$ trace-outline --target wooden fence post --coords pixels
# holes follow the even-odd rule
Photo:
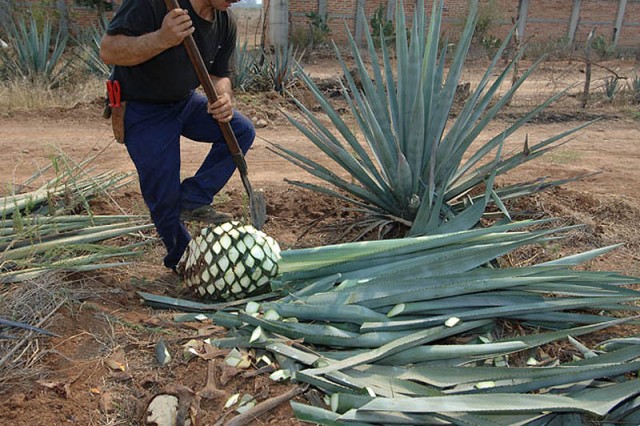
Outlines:
[[[271,0],[269,3],[269,37],[271,45],[276,46],[284,46],[288,44],[289,20],[289,0]]]
[[[356,0],[355,21],[354,19],[355,27],[355,40],[358,45],[362,45],[364,40],[364,33],[365,25],[367,25],[365,12],[361,16],[359,12],[361,9],[364,11],[366,0]]]
[[[59,16],[59,25],[61,33],[68,37],[69,34],[69,11],[66,2],[63,0],[56,0],[56,9]]]
[[[529,0],[520,0],[518,8],[518,30],[520,38],[524,40],[525,34],[525,30],[528,12]]]
[[[519,58],[520,52],[522,48],[522,40],[519,33],[519,28],[516,28],[514,36],[511,42],[513,46],[515,46],[514,58],[514,62],[513,73],[511,83],[512,88],[518,80],[519,76]],[[506,106],[512,105],[511,104],[513,97],[510,97],[507,101]]]
[[[322,18],[324,19],[326,17],[327,13],[327,0],[318,0],[318,15]]]
[[[613,34],[612,47],[615,48],[619,40],[623,24],[623,21],[627,3],[627,0],[620,0],[617,14],[615,24],[613,30]]]
[[[569,25],[567,36],[569,45],[573,45],[578,26],[580,9],[581,5],[581,0],[574,0]]]
[[[386,15],[386,19],[389,21],[394,21],[395,19],[395,14],[396,0],[388,0],[387,3]]]
[[[596,27],[594,27],[590,33],[587,39],[585,47],[585,82],[583,92],[583,96],[581,106],[582,109],[586,108],[588,102],[590,90],[591,76],[592,65],[591,56],[591,47],[593,38],[596,32]]]

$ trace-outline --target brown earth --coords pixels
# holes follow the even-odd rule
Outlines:
[[[6,425],[56,425],[63,424],[100,425],[144,424],[146,403],[156,394],[183,385],[197,391],[205,385],[207,362],[200,359],[180,360],[181,345],[200,335],[223,336],[224,330],[206,323],[173,323],[173,313],[142,306],[135,291],[179,296],[178,280],[161,267],[162,247],[155,245],[132,265],[90,275],[69,277],[64,285],[69,297],[44,326],[59,337],[34,339],[21,354],[30,361],[0,380],[0,417]],[[587,111],[578,110],[579,99],[573,94],[509,138],[504,151],[521,150],[526,136],[530,145],[595,117],[603,118],[577,134],[571,142],[502,178],[500,185],[547,176],[558,179],[598,173],[520,202],[516,206],[535,214],[559,217],[566,223],[581,223],[587,225],[551,251],[540,249],[509,255],[505,260],[514,264],[620,243],[622,247],[584,267],[640,275],[640,230],[640,203],[635,194],[640,185],[640,123],[630,107],[606,103],[596,96]],[[294,188],[283,179],[312,181],[310,176],[268,150],[271,142],[308,154],[327,165],[331,165],[276,110],[275,105],[291,111],[290,104],[274,95],[238,95],[238,108],[248,115],[267,120],[268,126],[257,130],[258,138],[247,158],[253,187],[265,189],[269,219],[264,229],[285,247],[325,245],[333,236],[318,228],[309,233],[309,226],[326,215],[334,222],[340,215],[337,202]],[[61,150],[77,161],[97,153],[96,170],[134,171],[124,147],[112,141],[110,126],[101,118],[99,101],[61,110],[14,112],[0,117],[1,181],[7,184],[22,182],[38,169],[48,165],[50,156]],[[544,95],[582,78],[575,64],[549,64],[532,78],[501,116],[479,137],[479,142],[502,131]],[[246,379],[240,370],[222,387],[229,396],[237,392],[254,394],[259,400],[285,392],[290,386],[274,383],[264,375]],[[135,184],[115,194],[116,205],[109,199],[94,202],[95,212],[145,213],[139,190]],[[200,401],[204,424],[215,424],[235,414],[222,407],[227,398]],[[243,187],[235,175],[225,191],[225,208],[241,216],[243,209]],[[207,147],[189,142],[183,144],[182,157],[185,176],[195,171]],[[299,425],[287,404],[257,420],[253,424]],[[329,78],[338,74],[334,64],[316,58],[306,66],[314,78]],[[162,338],[176,359],[168,367],[159,367],[154,357],[154,345]],[[610,64],[632,76],[634,64]],[[477,82],[478,70],[471,68],[463,79]],[[25,288],[16,286],[5,291],[18,292]]]

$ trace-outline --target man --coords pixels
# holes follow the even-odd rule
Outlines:
[[[115,65],[112,80],[119,82],[126,107],[124,111],[124,142],[138,172],[141,191],[157,230],[168,251],[163,264],[174,270],[191,237],[183,224],[182,220],[197,220],[213,223],[220,223],[232,219],[231,215],[215,211],[211,205],[214,195],[220,191],[234,172],[235,166],[216,121],[230,123],[243,152],[247,152],[256,137],[252,122],[233,109],[229,62],[236,43],[236,24],[226,10],[236,1],[218,0],[179,0],[180,8],[168,12],[163,0],[125,0],[112,20],[102,41],[101,58],[107,64]],[[202,55],[219,97],[215,103],[209,104],[204,96],[193,92],[200,85],[197,75],[181,42],[191,33]],[[195,141],[212,143],[211,149],[195,175],[180,182],[180,135]]]

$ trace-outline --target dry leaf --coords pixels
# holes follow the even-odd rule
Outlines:
[[[105,361],[105,365],[112,370],[118,370],[123,372],[126,371],[125,354],[123,350],[118,350],[110,355]]]
[[[133,376],[128,372],[118,371],[114,371],[111,375],[111,379],[117,382],[125,382],[133,379]]]
[[[236,368],[223,363],[221,365],[221,369],[222,371],[219,377],[220,382],[223,386],[227,384],[231,379],[240,373],[240,370]]]
[[[105,364],[109,369],[114,370],[119,370],[123,372],[127,371],[125,365],[121,362],[110,358],[105,360]]]
[[[48,389],[52,390],[60,396],[66,399],[68,399],[71,397],[70,384],[61,382],[54,382],[41,380],[36,382]]]
[[[110,392],[106,392],[100,396],[99,407],[102,412],[107,414],[112,413],[115,411],[115,406],[113,402],[113,396]]]

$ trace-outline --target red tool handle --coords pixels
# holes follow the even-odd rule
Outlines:
[[[121,88],[118,80],[113,80],[115,81],[107,80],[106,84],[107,86],[107,91],[109,99],[109,106],[117,108],[121,106]]]
[[[206,94],[208,99],[209,103],[213,103],[218,99],[218,95],[209,75],[204,62],[192,35],[189,35],[183,40],[183,44],[193,65]],[[229,122],[218,122],[224,138],[233,157],[236,165],[241,173],[247,174],[247,168],[245,160],[234,133]],[[177,0],[165,0],[166,7],[170,11],[180,7]]]

